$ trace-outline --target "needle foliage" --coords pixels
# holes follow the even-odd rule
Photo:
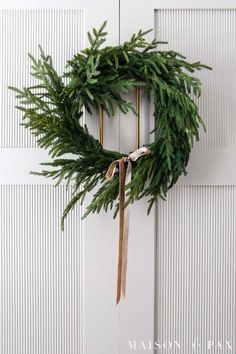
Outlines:
[[[125,99],[125,95],[138,85],[142,88],[142,92],[153,102],[155,125],[153,142],[148,145],[152,155],[144,156],[133,164],[132,180],[127,187],[128,196],[127,205],[144,196],[150,196],[148,212],[158,197],[165,198],[167,192],[177,181],[181,174],[186,174],[186,168],[194,141],[199,139],[199,129],[203,122],[193,98],[201,95],[201,81],[192,74],[197,70],[209,67],[198,62],[189,63],[183,55],[174,51],[163,51],[157,50],[159,42],[155,40],[149,42],[144,38],[149,31],[140,31],[120,46],[104,46],[107,33],[105,32],[106,22],[97,30],[93,29],[88,35],[90,46],[74,56],[68,63],[68,68],[62,76],[58,74],[53,65],[51,57],[45,54],[40,46],[39,60],[29,54],[32,64],[31,75],[37,79],[38,84],[32,87],[19,88],[11,87],[19,101],[17,108],[23,113],[23,125],[34,134],[40,147],[48,150],[52,160],[48,163],[41,163],[46,167],[39,174],[56,180],[58,185],[62,180],[73,183],[73,195],[62,216],[62,226],[66,216],[78,201],[83,202],[85,195],[99,183],[99,188],[88,207],[85,215],[91,212],[98,212],[102,209],[112,208],[117,199],[119,183],[117,175],[110,181],[106,181],[105,174],[111,162],[126,155],[116,151],[110,151],[103,148],[97,139],[91,135],[81,119],[85,111],[94,115],[101,107],[111,118],[119,110],[125,113],[134,109],[133,104]],[[72,158],[66,158],[65,154],[71,154]]]

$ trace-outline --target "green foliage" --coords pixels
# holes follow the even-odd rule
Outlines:
[[[121,45],[101,47],[106,40],[105,21],[99,30],[94,29],[88,35],[90,46],[74,56],[68,63],[68,69],[62,77],[55,70],[50,56],[46,56],[40,46],[40,58],[36,59],[29,54],[32,64],[32,75],[40,81],[38,85],[21,89],[11,87],[19,101],[17,108],[23,112],[23,125],[35,135],[40,148],[48,149],[53,160],[49,163],[42,163],[51,170],[44,170],[39,174],[55,179],[58,185],[62,180],[73,182],[74,190],[72,197],[63,214],[62,225],[66,216],[78,201],[82,202],[87,192],[92,191],[97,184],[102,184],[87,209],[86,215],[91,212],[99,212],[102,208],[106,210],[112,207],[118,196],[118,176],[110,182],[105,181],[105,174],[110,163],[124,155],[118,152],[105,150],[80,121],[84,108],[91,114],[98,111],[100,107],[110,116],[114,116],[118,109],[125,113],[134,109],[133,104],[124,100],[124,95],[139,84],[149,99],[153,96],[155,124],[155,141],[147,147],[151,148],[152,154],[141,159],[134,163],[132,180],[128,186],[128,204],[144,196],[150,196],[148,211],[158,196],[165,198],[168,189],[175,184],[181,174],[185,172],[194,139],[198,140],[199,127],[203,124],[192,96],[200,97],[201,91],[201,81],[190,74],[207,67],[199,62],[190,63],[179,53],[172,51],[156,51],[159,41],[146,42],[145,35],[150,31],[140,31]],[[74,158],[62,158],[67,153],[73,154]]]

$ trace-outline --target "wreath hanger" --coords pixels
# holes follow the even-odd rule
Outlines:
[[[128,208],[125,209],[126,192],[126,188],[127,184],[131,181],[132,175],[132,161],[136,161],[141,156],[150,154],[152,152],[145,147],[140,149],[140,88],[137,84],[136,89],[136,105],[135,103],[136,111],[136,148],[138,149],[127,157],[123,157],[118,160],[113,161],[110,165],[106,174],[106,178],[110,181],[113,177],[116,171],[117,165],[119,172],[119,240],[118,255],[117,278],[117,287],[116,304],[118,304],[122,295],[126,298],[126,281],[127,269],[128,247],[129,221],[129,212]],[[99,111],[99,121],[100,143],[103,147],[103,126],[104,128],[103,119],[103,110],[100,106]],[[126,170],[125,168],[125,164],[128,163]]]
[[[137,149],[140,148],[140,88],[138,84],[135,89],[136,91],[136,114],[136,147]],[[103,133],[104,127],[104,111],[100,105],[99,110],[99,140],[101,145],[103,146],[103,141],[104,131]]]

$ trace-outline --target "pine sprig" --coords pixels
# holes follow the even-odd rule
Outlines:
[[[120,46],[102,46],[106,40],[106,21],[98,30],[94,28],[88,35],[90,47],[83,50],[68,61],[67,70],[63,76],[59,75],[53,65],[51,57],[46,55],[40,46],[40,56],[38,60],[30,54],[31,66],[31,75],[39,81],[37,85],[21,89],[13,87],[8,87],[14,91],[19,102],[16,107],[22,112],[22,124],[34,134],[39,146],[49,151],[53,161],[41,164],[48,168],[36,173],[55,180],[57,185],[64,180],[73,185],[72,197],[62,216],[62,226],[67,215],[77,202],[83,202],[87,193],[92,191],[97,184],[101,184],[86,212],[85,216],[92,212],[98,212],[102,209],[107,210],[115,205],[117,213],[118,175],[110,182],[105,182],[105,173],[112,160],[118,159],[124,155],[119,152],[105,150],[99,143],[80,122],[84,109],[92,115],[101,108],[111,117],[119,110],[125,113],[131,110],[135,112],[133,105],[124,98],[127,93],[139,85],[150,100],[153,95],[155,127],[154,132],[155,138],[153,143],[149,145],[152,154],[134,163],[132,180],[127,187],[128,196],[127,205],[144,196],[150,196],[148,212],[158,197],[165,198],[167,191],[175,184],[182,173],[186,174],[186,168],[194,141],[199,139],[199,128],[204,125],[196,104],[193,98],[201,96],[201,81],[192,74],[196,71],[211,68],[199,62],[191,63],[180,53],[173,51],[161,51],[157,50],[159,42],[155,40],[148,42],[145,37],[150,31],[140,31]],[[72,154],[73,158],[66,158],[64,154]]]

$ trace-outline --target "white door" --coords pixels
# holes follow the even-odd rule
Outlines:
[[[236,266],[235,262],[236,250],[235,238],[236,234],[235,223],[236,190],[235,159],[236,154],[235,91],[236,68],[235,64],[236,14],[234,1],[174,1],[155,1],[155,27],[158,38],[169,41],[168,47],[184,53],[192,61],[200,60],[213,67],[213,72],[204,71],[198,75],[203,81],[203,94],[199,102],[199,106],[207,127],[207,133],[201,132],[200,141],[196,146],[190,159],[188,176],[181,179],[177,186],[169,193],[167,201],[158,203],[156,214],[156,267],[155,328],[154,336],[158,341],[159,352],[164,353],[168,350],[172,352],[191,353],[234,353],[236,349]]]
[[[154,352],[154,340],[158,343],[157,352],[178,352],[177,344],[181,346],[181,353],[191,353],[188,346],[193,343],[201,354],[207,353],[208,339],[211,351],[217,354],[216,342],[221,342],[226,353],[230,351],[226,341],[235,346],[236,325],[235,320],[235,179],[234,156],[236,127],[234,122],[235,106],[233,97],[235,72],[235,11],[227,9],[234,4],[218,4],[224,10],[215,10],[216,4],[206,0],[202,5],[193,2],[104,0],[100,1],[86,0],[60,2],[52,0],[38,3],[25,0],[18,1],[1,1],[1,16],[0,42],[1,64],[0,70],[1,94],[0,98],[1,130],[0,139],[1,229],[1,293],[0,353],[8,354],[43,353],[117,354]],[[60,217],[70,193],[63,185],[55,189],[51,181],[29,175],[27,171],[39,169],[38,163],[48,156],[36,147],[33,138],[19,126],[19,115],[14,109],[14,98],[6,89],[8,84],[20,86],[29,82],[26,52],[37,54],[38,42],[54,57],[58,69],[62,70],[65,60],[86,45],[86,32],[92,27],[97,27],[108,18],[109,44],[118,44],[140,29],[153,28],[159,39],[168,41],[171,48],[184,52],[192,60],[199,60],[213,66],[215,71],[202,73],[203,95],[199,104],[207,125],[207,135],[201,134],[201,140],[194,150],[189,166],[189,173],[170,193],[166,202],[158,203],[156,210],[146,217],[146,201],[142,200],[131,208],[131,226],[129,244],[127,287],[127,299],[116,308],[115,303],[118,235],[117,222],[112,219],[112,212],[93,215],[80,222],[84,207],[77,206],[67,219],[64,234],[60,229]],[[129,151],[135,148],[135,120],[133,115],[126,117],[120,115],[109,121],[105,116],[104,145],[108,148]],[[142,125],[141,140],[146,143],[152,123],[150,107],[142,101]],[[98,135],[98,122],[85,117],[91,133]],[[168,348],[170,341],[174,348]]]
[[[143,9],[143,5],[132,12],[137,21],[137,26],[129,25],[120,31],[120,13],[126,11],[118,0],[108,1],[76,1],[70,0],[65,3],[52,0],[39,2],[26,0],[16,1],[1,1],[0,24],[0,91],[0,112],[1,117],[0,152],[1,171],[0,178],[1,208],[0,212],[1,252],[0,272],[1,298],[0,352],[6,354],[99,353],[103,354],[124,352],[128,347],[127,338],[144,335],[149,337],[153,330],[153,312],[154,298],[153,267],[154,213],[148,219],[141,203],[134,208],[134,217],[142,220],[136,223],[131,218],[131,228],[127,300],[117,307],[115,306],[118,239],[117,221],[113,221],[113,213],[91,216],[84,221],[80,220],[84,207],[77,206],[67,219],[64,234],[60,228],[60,218],[71,192],[63,185],[55,189],[52,181],[30,175],[28,171],[41,169],[38,162],[48,160],[47,153],[37,148],[35,141],[19,124],[21,115],[13,108],[16,102],[12,93],[7,90],[8,85],[20,87],[30,85],[28,52],[38,56],[38,43],[42,46],[45,52],[51,55],[58,70],[63,71],[65,61],[86,45],[87,38],[86,33],[93,27],[99,27],[104,20],[108,20],[108,44],[114,45],[125,39],[127,34],[136,28],[149,26],[150,21],[138,21]],[[110,120],[104,117],[104,145],[112,149],[131,149],[135,147],[135,134],[127,137],[131,140],[130,146],[125,138],[127,117],[118,116]],[[86,116],[86,121],[92,133],[98,136],[98,123]],[[131,116],[129,125],[134,130],[135,118]]]

